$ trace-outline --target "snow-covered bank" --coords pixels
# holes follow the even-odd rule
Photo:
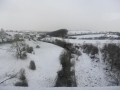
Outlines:
[[[80,87],[98,87],[102,86],[103,87],[108,85],[110,83],[105,80],[105,76],[103,71],[100,69],[103,69],[102,64],[100,62],[92,61],[92,59],[90,59],[90,58],[87,54],[83,53],[82,54],[81,56],[80,56],[78,61],[76,61],[75,69],[76,73],[77,86]]]
[[[82,53],[81,57],[80,55],[77,61],[76,59],[75,72],[76,72],[75,75],[76,73],[77,86],[80,87],[97,87],[102,86],[100,87],[111,86],[119,86],[119,74],[117,74],[117,72],[119,73],[119,69],[116,69],[117,66],[114,67],[114,70],[116,71],[111,71],[111,64],[109,65],[108,66],[109,62],[107,64],[104,62],[104,58],[103,53],[100,47],[101,47],[100,43],[98,46],[98,50],[96,50],[96,52],[98,53],[94,54],[90,51],[90,49],[91,47],[92,51],[95,51],[94,48],[93,47],[88,45],[89,46],[85,46],[85,44],[82,49],[79,49]],[[118,54],[117,51],[114,52],[112,48],[111,50],[116,54],[114,55]],[[96,56],[94,57],[92,56],[91,58],[91,54],[94,55]],[[114,75],[111,75],[111,73],[114,73]],[[90,48],[84,48],[86,47],[90,47]],[[115,46],[114,50],[116,48]],[[90,54],[89,51],[91,52]],[[116,45],[115,43],[114,45]],[[109,56],[111,56],[110,54]],[[113,55],[112,57],[114,57]],[[118,58],[117,56],[116,58]],[[118,50],[119,52],[119,49]],[[119,63],[118,64],[119,66]]]
[[[8,50],[6,49],[9,49],[11,44],[8,44],[0,45],[0,48],[4,48],[2,49],[0,49],[0,82],[1,82],[9,78],[11,74],[12,75],[18,73],[21,68],[25,69],[25,75],[27,79],[29,88],[30,87],[53,87],[55,83],[55,80],[57,75],[57,71],[61,69],[61,66],[59,62],[59,56],[63,49],[64,48],[59,47],[55,45],[43,42],[38,41],[27,41],[25,42],[34,48],[34,50],[35,54],[27,54],[27,59],[23,60],[18,59],[17,61],[16,57],[13,54],[13,52],[11,52]],[[16,78],[14,78],[9,80],[8,80],[1,84],[0,86],[12,86],[20,79]],[[33,60],[35,62],[36,66],[36,70],[33,71],[29,69],[29,65],[31,60]],[[37,44],[38,46],[39,44],[40,48],[35,48]],[[4,49],[6,50],[3,50]]]
[[[35,87],[35,88],[30,87],[24,88],[26,87],[6,87],[0,86],[0,90],[120,90],[120,87],[115,86],[113,87],[63,87],[57,88],[59,87],[55,88],[57,87],[51,88],[39,88]]]

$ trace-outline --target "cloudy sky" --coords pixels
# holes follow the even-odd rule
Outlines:
[[[86,30],[105,31],[120,31],[120,0],[0,0],[0,28],[2,28],[6,30],[31,30],[50,31],[57,30],[63,28],[70,30]]]

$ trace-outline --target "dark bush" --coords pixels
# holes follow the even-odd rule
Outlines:
[[[48,33],[48,35],[56,37],[65,37],[67,34],[68,30],[65,29],[62,29]]]
[[[63,47],[65,47],[63,46],[67,43],[64,41],[63,41],[56,39],[55,42],[58,46]]]
[[[115,68],[119,70],[120,70],[120,46],[112,43],[108,44],[105,44],[102,49],[101,52],[102,50],[102,54],[104,62],[109,63],[110,67],[111,65],[111,71],[114,67]]]
[[[25,73],[25,71],[26,70],[22,69],[21,68],[20,73],[19,79],[22,80],[26,80]]]
[[[72,53],[73,53],[79,56],[83,54],[77,49],[75,47],[73,51],[72,49]]]
[[[67,42],[63,40],[64,41],[56,39],[55,42],[55,44],[68,50],[71,50],[73,45],[71,43],[67,43]]]
[[[86,44],[84,45],[83,46],[83,52],[89,54],[93,55],[98,54],[98,48],[95,46],[91,44]]]
[[[22,51],[24,52],[21,52],[21,59],[25,59],[27,56],[27,55],[26,51]]]
[[[28,87],[28,82],[25,80],[23,80],[23,81],[15,83],[15,86],[19,86]]]
[[[71,65],[70,64],[70,56],[68,52],[66,51],[64,51],[60,56],[60,62],[63,68],[69,67],[69,69]]]
[[[34,61],[31,61],[30,64],[29,68],[32,70],[35,70],[36,68]]]
[[[98,48],[95,46],[92,47],[91,55],[99,54],[98,53]]]
[[[69,37],[69,39],[76,39],[76,37]]]
[[[38,46],[37,44],[36,48],[40,48],[39,44]]]
[[[22,80],[16,83],[15,82],[15,86],[22,86],[27,87],[28,85],[27,79],[26,79],[25,75],[25,71],[26,70],[22,69],[20,71],[19,79]]]
[[[33,51],[33,47],[27,47],[27,51],[28,53],[32,53]]]
[[[66,87],[70,87],[72,84],[72,80],[70,75],[68,75],[68,72],[64,73],[66,72],[62,70],[58,72],[58,79],[57,79],[55,87],[62,87],[60,86],[64,87],[62,86]],[[67,73],[67,74],[66,75],[66,73]]]
[[[70,69],[72,65],[70,61],[70,56],[69,52],[65,51],[61,54],[60,58],[60,62],[62,66],[62,71],[61,69],[58,73],[58,76],[55,87],[59,87],[63,86],[67,87],[71,87],[73,82],[72,83],[72,78],[71,77],[72,73]]]

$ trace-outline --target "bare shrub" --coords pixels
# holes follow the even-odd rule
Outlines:
[[[96,54],[98,54],[98,47],[95,46],[91,44],[84,44],[83,47],[83,52],[88,54],[88,56],[89,54],[91,58],[94,59]]]
[[[25,73],[25,71],[26,70],[22,69],[21,68],[20,73],[19,79],[22,80],[26,80]]]
[[[26,51],[23,51],[21,55],[22,60],[23,59],[27,57],[27,55]]]
[[[27,47],[27,51],[28,53],[32,53],[33,51],[33,47]]]

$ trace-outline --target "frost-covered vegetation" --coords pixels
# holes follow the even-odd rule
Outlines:
[[[119,39],[120,37],[119,32],[94,32],[89,30],[83,31],[69,31],[65,29],[61,29],[57,31],[49,32],[50,33],[34,31],[33,32],[29,31],[6,31],[2,28],[0,31],[0,86],[15,86],[36,87],[85,87],[116,86],[120,86],[120,44]]]

